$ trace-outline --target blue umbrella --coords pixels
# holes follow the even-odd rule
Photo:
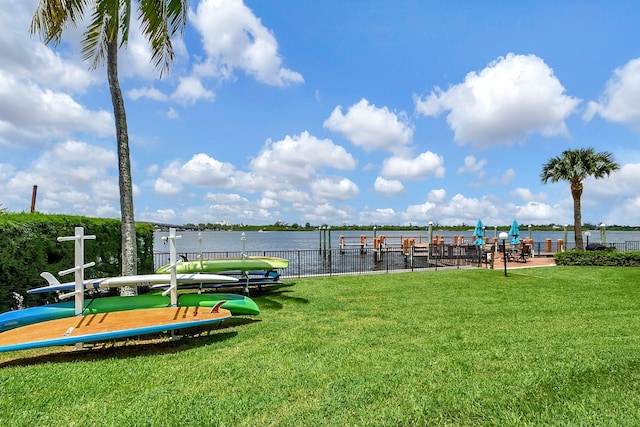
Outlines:
[[[479,219],[474,230],[474,236],[476,236],[476,241],[475,239],[474,245],[479,246],[483,245],[485,243],[483,239],[485,235],[483,223]]]
[[[508,234],[512,236],[511,244],[514,245],[520,244],[520,242],[519,235],[520,235],[518,222],[514,219]]]

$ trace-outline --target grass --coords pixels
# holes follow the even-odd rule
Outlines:
[[[173,342],[163,339],[111,344],[91,351],[72,352],[68,347],[0,354],[0,426],[73,425],[171,426],[178,425],[248,426],[267,425],[370,425],[374,426],[449,425],[640,425],[640,272],[636,268],[552,267],[511,271],[506,279],[500,270],[459,270],[324,278],[298,279],[293,286],[255,298],[262,310],[260,317],[240,319],[210,333]]]

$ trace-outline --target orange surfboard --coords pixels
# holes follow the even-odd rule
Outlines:
[[[230,311],[219,307],[225,302],[221,301],[213,307],[176,307],[143,309],[85,315],[53,320],[29,325],[10,330],[0,333],[0,352],[12,351],[52,346],[71,345],[82,342],[104,341],[117,338],[128,337],[207,325],[220,322],[231,317]]]

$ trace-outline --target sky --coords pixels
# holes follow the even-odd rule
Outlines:
[[[136,220],[175,224],[197,223],[335,225],[459,225],[463,224],[508,225],[516,218],[521,224],[573,224],[573,204],[568,182],[543,184],[539,176],[545,163],[569,149],[587,148],[611,152],[621,169],[606,179],[586,179],[582,199],[582,222],[640,226],[640,29],[640,1],[598,1],[322,0],[191,0],[186,31],[174,40],[175,62],[163,76],[151,65],[149,49],[134,21],[128,45],[119,51],[119,75],[127,113]],[[112,105],[104,66],[94,70],[81,57],[81,42],[86,22],[66,30],[59,46],[47,45],[28,31],[38,0],[3,0],[0,6],[0,188],[0,208],[12,212],[29,212],[33,186],[37,185],[37,212],[119,218],[118,166]]]

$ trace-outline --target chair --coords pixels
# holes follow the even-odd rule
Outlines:
[[[531,257],[531,246],[526,244],[523,244],[518,257],[517,261],[526,263],[527,261],[527,257]]]
[[[496,244],[485,244],[483,249],[482,252],[482,259],[484,263],[489,263],[490,261],[490,257],[494,256],[489,254],[495,253],[496,248]]]

